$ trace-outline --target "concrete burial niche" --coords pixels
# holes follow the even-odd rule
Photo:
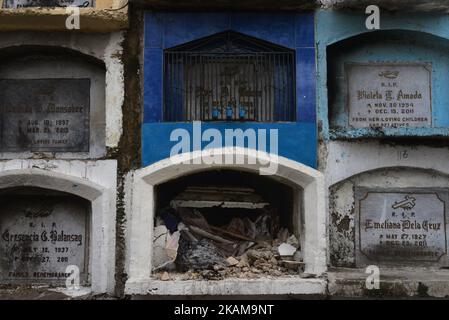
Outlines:
[[[383,22],[382,30],[366,31],[364,24],[364,16],[358,13],[319,11],[317,15],[317,31],[319,58],[319,113],[323,120],[323,137],[342,140],[365,138],[428,137],[448,137],[449,114],[445,106],[449,100],[448,90],[445,85],[449,68],[445,54],[449,45],[449,37],[444,26],[448,24],[447,17],[440,15],[432,15],[425,13],[394,16],[389,13],[382,14]],[[328,28],[330,23],[334,28]]]
[[[375,170],[358,174],[334,185],[330,189],[330,261],[332,266],[349,267],[365,267],[372,264],[386,267],[405,266],[437,267],[449,267],[448,250],[447,223],[448,179],[447,175],[435,171],[405,167],[403,168],[388,168]]]
[[[263,131],[272,129],[278,132],[279,155],[316,168],[316,136],[315,79],[314,16],[312,12],[278,12],[274,13],[252,12],[145,12],[145,19],[143,93],[144,104],[142,130],[142,165],[147,166],[169,157],[171,148],[176,144],[169,136],[176,128],[193,132],[192,120],[201,120],[202,129],[218,129],[223,135],[226,129],[243,130],[251,129]],[[303,152],[296,152],[300,147]]]
[[[33,46],[21,46],[12,48],[3,49],[0,53],[2,57],[0,67],[0,96],[2,117],[0,151],[1,158],[29,157],[35,154],[46,154],[51,157],[65,158],[95,158],[105,155],[105,72],[103,63],[91,57],[85,56],[75,51],[60,48]]]
[[[142,168],[130,174],[127,186],[127,272],[126,293],[136,295],[236,295],[323,294],[326,283],[321,275],[326,271],[324,201],[321,175],[316,169],[316,145],[314,16],[312,12],[216,12],[146,12],[143,55],[144,65],[143,81]],[[264,252],[246,255],[261,268],[253,273],[241,262],[242,273],[223,275],[218,262],[236,266],[236,259],[244,260],[245,245],[257,245],[253,227],[264,221],[271,224],[268,244],[258,246]],[[179,272],[164,273],[161,264],[165,258],[163,239],[172,239],[175,246],[179,244]],[[169,221],[163,220],[172,215],[182,216],[195,234],[187,244],[181,236],[191,231],[172,229]],[[188,275],[191,258],[196,259],[203,278]],[[281,251],[287,259],[279,262],[294,272],[278,271],[278,247],[283,244]],[[237,159],[229,161],[201,161],[209,155]],[[204,256],[193,251],[202,247],[211,249]],[[278,168],[270,173],[264,173],[264,168]],[[191,224],[192,220],[201,221],[201,227]],[[239,137],[229,138],[235,131]],[[185,142],[188,147],[178,149]],[[190,163],[184,163],[183,159],[191,159]]]
[[[449,44],[447,39],[420,32],[391,30],[358,35],[333,44],[327,47],[328,67],[328,83],[329,123],[332,134],[342,138],[409,136],[416,135],[421,136],[441,135],[438,131],[447,126],[448,112],[439,106],[449,100],[448,91],[438,84],[445,79],[449,67],[444,56]]]
[[[445,144],[449,133],[448,92],[447,88],[449,69],[447,56],[449,20],[446,15],[420,12],[381,12],[381,30],[367,30],[365,23],[367,17],[362,11],[318,10],[316,14],[318,111],[320,144],[319,168],[325,176],[328,193],[329,262],[328,285],[329,293],[336,296],[364,296],[378,294],[385,296],[419,296],[423,287],[429,296],[447,296],[448,262],[447,199],[448,185],[446,164],[449,158],[448,149],[438,147]],[[366,286],[367,267],[380,270],[380,290],[368,290]]]
[[[67,278],[78,276],[80,286],[84,292],[109,293],[114,291],[115,257],[115,198],[116,186],[115,175],[109,174],[117,169],[114,161],[81,162],[21,160],[14,160],[0,163],[0,200],[1,204],[0,221],[0,284],[21,286],[38,285],[45,285],[65,291]],[[69,166],[71,173],[66,173]]]
[[[129,177],[127,186],[129,203],[127,213],[127,270],[129,277],[126,283],[125,293],[137,295],[230,295],[323,294],[325,288],[324,281],[320,276],[326,269],[326,258],[325,247],[326,239],[322,182],[322,177],[319,172],[291,160],[279,158],[277,174],[267,177],[259,176],[260,164],[225,165],[211,164],[213,165],[174,164],[171,159],[166,159],[135,172]],[[161,247],[157,240],[163,236],[160,221],[165,213],[171,214],[164,209],[170,205],[188,216],[194,211],[196,218],[204,218],[208,225],[203,225],[203,230],[213,230],[228,225],[232,218],[256,220],[266,212],[275,213],[269,217],[277,219],[279,225],[288,228],[292,234],[299,238],[304,271],[313,277],[303,278],[300,271],[267,277],[264,273],[251,278],[233,275],[221,278],[216,281],[208,281],[185,277],[186,273],[173,272],[168,275],[168,279],[161,279],[160,256]],[[255,153],[249,153],[242,148],[214,150],[215,154],[244,156],[246,163],[255,163]],[[214,263],[211,256],[198,256],[198,264]],[[235,251],[236,242],[221,243],[230,251]],[[201,152],[181,155],[181,157],[202,158]],[[268,154],[259,153],[259,159],[269,160]],[[276,192],[282,193],[279,197],[275,197]],[[191,198],[192,193],[195,193],[195,199]],[[163,228],[171,228],[168,224]]]

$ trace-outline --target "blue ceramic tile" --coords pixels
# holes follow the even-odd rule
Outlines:
[[[163,86],[163,74],[162,51],[157,49],[147,49],[144,55],[144,122],[156,122],[162,120]]]

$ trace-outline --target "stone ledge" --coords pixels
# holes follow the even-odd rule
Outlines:
[[[321,278],[306,278],[294,277],[247,279],[232,278],[223,280],[213,281],[186,280],[184,281],[165,281],[149,279],[135,280],[131,279],[126,282],[125,294],[136,295],[178,296],[200,296],[204,295],[219,296],[241,295],[239,296],[252,295],[326,295],[326,280]]]
[[[445,298],[449,297],[449,270],[441,269],[419,268],[407,268],[380,268],[380,289],[367,290],[365,284],[368,274],[365,273],[365,269],[359,269],[343,268],[333,269],[328,272],[328,294],[332,297],[355,297],[390,298],[413,297],[422,297]]]

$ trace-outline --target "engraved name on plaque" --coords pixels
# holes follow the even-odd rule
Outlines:
[[[3,8],[15,8],[40,7],[70,7],[68,6],[77,7],[94,7],[94,0],[4,0]]]
[[[86,231],[88,225],[86,207],[80,200],[64,197],[29,196],[25,197],[16,196],[1,199],[0,216],[0,283],[25,284],[39,283],[63,285],[70,274],[66,273],[67,266],[74,265],[78,267],[80,272],[80,284],[85,283],[86,279],[88,241]]]
[[[408,188],[400,189],[371,189],[358,187],[356,191],[356,262],[358,266],[375,263],[379,264],[410,265],[422,264],[448,265],[447,249],[448,245],[446,227],[447,218],[446,213],[449,195],[447,190],[425,188],[421,189]]]
[[[1,142],[0,147],[0,152],[21,152],[25,151],[38,152],[89,152],[89,141],[90,79],[0,79]]]
[[[412,63],[408,64],[394,63],[349,63],[345,65],[347,81],[347,100],[349,116],[349,126],[356,128],[390,128],[413,127],[430,127],[432,123],[431,100],[431,64],[421,63]]]

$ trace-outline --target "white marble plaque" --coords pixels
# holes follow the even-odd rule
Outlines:
[[[53,284],[64,285],[66,279],[69,275],[66,271],[67,266],[75,265],[80,270],[80,283],[84,284],[87,276],[88,218],[86,207],[78,198],[37,196],[12,196],[0,199],[0,282],[18,284]]]
[[[0,109],[1,113],[0,126],[1,130],[0,145],[0,150],[6,152],[21,152],[25,151],[38,152],[89,152],[90,124],[90,79],[0,79]]]
[[[349,126],[356,128],[390,128],[413,127],[430,127],[432,123],[431,96],[431,64],[417,63],[349,63],[345,65],[347,81],[347,100],[349,116]]]
[[[356,193],[356,208],[357,212],[356,233],[357,265],[364,265],[374,263],[398,264],[402,265],[427,264],[445,265],[447,261],[446,209],[448,197],[447,191],[436,189],[404,189],[392,190],[357,188]]]

